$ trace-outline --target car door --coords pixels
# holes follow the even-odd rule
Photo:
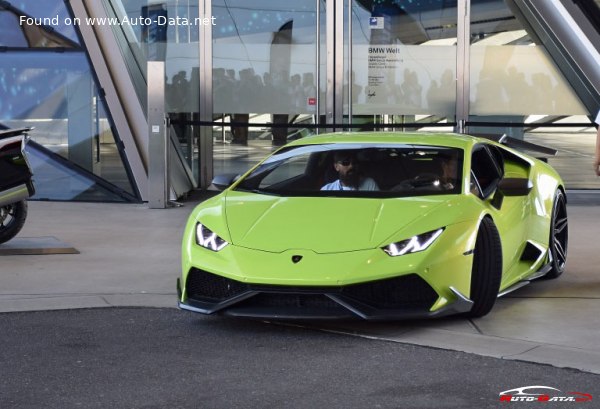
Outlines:
[[[500,233],[503,257],[503,276],[501,288],[507,283],[516,280],[520,274],[519,261],[525,245],[527,227],[529,220],[529,212],[530,202],[529,195],[503,197],[499,200],[498,186],[505,173],[503,157],[499,147],[489,144],[482,143],[473,148],[471,162],[471,192],[482,201],[492,217]]]

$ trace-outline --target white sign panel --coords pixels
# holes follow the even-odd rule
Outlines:
[[[370,29],[384,29],[384,17],[370,17],[369,20],[369,25]]]

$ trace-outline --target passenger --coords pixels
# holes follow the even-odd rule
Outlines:
[[[453,190],[457,186],[458,174],[458,161],[456,155],[444,153],[440,153],[439,157],[443,159],[441,163],[442,173],[440,180],[440,186],[445,190]]]
[[[360,173],[359,167],[354,154],[352,151],[336,151],[334,154],[334,167],[338,175],[338,179],[335,181],[325,185],[320,189],[323,191],[344,190],[375,191],[379,190],[378,184],[371,178],[363,177]]]
[[[596,145],[594,161],[594,170],[597,176],[600,176],[600,111],[599,111],[596,117],[595,122],[597,126]]]

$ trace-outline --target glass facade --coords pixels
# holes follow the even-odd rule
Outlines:
[[[248,2],[241,0],[214,0],[213,13],[217,25],[213,31],[212,50],[213,55],[212,68],[214,157],[217,158],[227,151],[236,157],[238,165],[236,171],[243,171],[256,161],[256,154],[284,144],[289,140],[312,134],[303,124],[314,124],[316,120],[317,96],[317,6],[324,14],[324,5],[313,0],[302,0],[294,2],[283,2],[275,0],[261,0],[248,7]],[[216,173],[229,167],[228,161],[216,160],[215,165]]]
[[[565,178],[568,189],[600,189],[600,181],[590,172],[595,132],[589,119],[590,109],[581,101],[563,70],[511,0],[418,0],[299,0],[291,3],[273,0],[101,0],[106,16],[122,22],[95,28],[113,36],[128,73],[136,95],[122,104],[138,104],[146,112],[148,84],[146,70],[148,61],[165,61],[165,109],[170,120],[169,135],[177,159],[195,185],[206,187],[213,174],[244,172],[273,149],[295,139],[330,130],[363,131],[459,131],[479,135],[506,135],[559,149],[558,156],[547,159]],[[44,1],[3,1],[0,14],[0,126],[35,126],[34,139],[81,170],[136,198],[140,189],[131,182],[111,117],[75,26],[63,23],[73,17],[63,0]],[[58,17],[51,29],[43,25],[19,24],[21,15],[34,19]],[[101,197],[104,187],[90,196]]]
[[[456,109],[456,37],[457,15],[455,2],[409,2],[352,0],[352,7],[352,113],[356,115],[384,115],[393,117],[393,123],[415,122],[425,117],[435,117],[437,122],[446,117],[453,123]]]
[[[456,34],[457,19],[456,2],[414,2],[351,0],[351,17],[347,24],[349,52],[343,100],[350,109],[344,109],[344,115],[350,118],[349,122],[355,126],[352,130],[419,130],[428,125],[435,126],[437,130],[452,131],[456,110],[456,69],[457,65]]]
[[[73,24],[68,24],[71,17],[63,0],[47,0],[43,1],[35,0],[14,0],[0,6],[0,37],[4,45],[12,47],[56,47],[72,45],[79,45],[79,39]],[[32,22],[36,24],[26,24]]]
[[[536,115],[548,116],[557,115],[586,115],[586,110],[559,71],[545,52],[543,44],[537,44],[525,29],[520,21],[510,15],[508,7],[501,2],[495,2],[495,9],[485,8],[475,1],[471,14],[471,63],[470,67],[471,85],[471,116],[494,116],[498,117],[513,116],[522,123],[523,116]],[[492,12],[506,17],[493,23],[483,19]]]
[[[166,91],[167,111],[171,113],[198,112],[199,88],[197,83],[192,85],[191,81],[197,81],[199,62],[198,26],[194,24],[185,25],[181,24],[152,24],[148,25],[141,23],[142,19],[150,18],[158,23],[170,19],[192,21],[199,15],[198,1],[189,0],[171,0],[158,3],[145,0],[103,0],[103,4],[109,18],[116,18],[120,21],[128,21],[132,23],[110,25],[119,43],[121,53],[127,64],[140,103],[145,106],[147,89],[146,70],[148,61],[166,61]]]
[[[165,83],[165,98],[166,110],[172,122],[170,129],[171,139],[178,157],[182,159],[184,166],[192,178],[197,181],[199,177],[198,138],[198,127],[186,123],[197,119],[200,99],[199,72],[199,11],[199,2],[192,0],[171,0],[160,2],[151,2],[144,0],[103,0],[103,4],[109,18],[116,18],[120,21],[131,22],[111,26],[119,45],[121,54],[125,61],[139,101],[146,113],[147,95],[147,78],[146,73],[148,61],[164,61],[166,74]],[[152,20],[151,24],[142,23]]]
[[[507,3],[503,1],[472,1],[470,18],[470,103],[468,132],[475,134],[503,134],[544,146],[550,146],[559,150],[558,156],[547,158],[548,162],[558,170],[565,180],[568,188],[599,188],[600,184],[581,159],[593,153],[594,128],[581,126],[589,121],[587,111],[547,51],[542,41],[537,38],[526,22],[515,16]]]
[[[62,0],[44,2],[20,1],[0,5],[0,18],[3,22],[0,45],[3,49],[0,61],[0,128],[33,127],[31,138],[48,150],[40,151],[32,162],[37,193],[33,199],[72,200],[123,200],[139,200],[121,156],[106,105],[101,95],[85,51],[81,46],[73,25],[64,24],[73,18]],[[71,164],[70,172],[58,172],[53,178],[51,168],[59,162],[43,158],[46,153],[59,155]],[[84,188],[77,180],[88,180],[88,187]],[[95,189],[99,182],[105,187],[101,190]]]

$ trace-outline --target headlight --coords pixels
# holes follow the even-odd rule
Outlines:
[[[218,236],[218,235],[200,223],[197,223],[196,228],[196,243],[200,246],[207,249],[217,252],[224,248],[229,243]]]
[[[426,249],[440,236],[444,229],[439,229],[414,236],[412,238],[391,244],[382,248],[389,256],[400,256],[406,254],[414,253],[422,251]]]

